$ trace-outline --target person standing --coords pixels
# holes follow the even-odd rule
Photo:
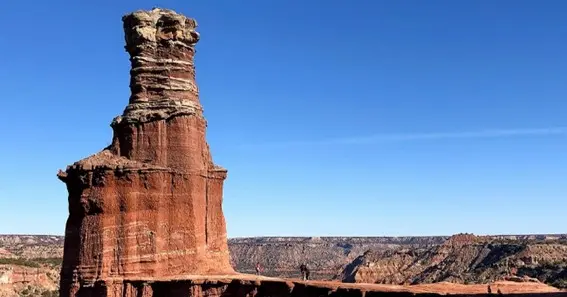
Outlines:
[[[300,271],[302,276],[302,278],[304,281],[309,280],[310,271],[309,270],[306,264],[302,263],[300,267]]]
[[[261,269],[260,263],[258,262],[257,262],[255,267],[256,273],[256,275],[260,275]]]

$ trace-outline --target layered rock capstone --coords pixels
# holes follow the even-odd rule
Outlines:
[[[170,10],[154,9],[150,11],[137,11],[123,17],[126,46],[131,61],[130,80],[131,97],[123,113],[112,121],[113,137],[111,145],[100,152],[79,161],[57,175],[68,187],[69,216],[66,224],[63,267],[61,274],[61,296],[75,296],[79,289],[107,279],[125,279],[178,278],[184,275],[225,275],[234,273],[229,261],[225,221],[222,208],[223,183],[227,175],[227,170],[214,164],[205,137],[207,125],[200,102],[194,67],[195,46],[199,39],[196,21]]]

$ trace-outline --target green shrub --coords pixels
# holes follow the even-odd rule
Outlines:
[[[57,290],[52,290],[54,291],[44,291],[41,295],[41,297],[58,297],[59,295]]]
[[[566,289],[567,287],[567,279],[558,279],[551,283],[551,285],[557,288],[564,289]]]
[[[32,260],[42,264],[46,264],[52,266],[57,266],[62,264],[63,259],[61,258],[37,258]]]
[[[17,265],[35,268],[38,268],[42,266],[38,263],[34,261],[26,259],[20,258],[0,258],[0,264],[9,265]]]
[[[43,265],[48,265],[52,267],[57,266],[62,264],[62,258],[36,258],[32,259],[18,258],[0,258],[0,265],[4,264],[5,265],[16,265],[37,268],[41,267]]]

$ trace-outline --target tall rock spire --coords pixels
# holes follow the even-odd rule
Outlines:
[[[115,118],[111,125],[114,132],[112,144],[102,151],[67,167],[66,172],[60,171],[58,177],[65,182],[69,193],[69,216],[67,221],[63,265],[61,275],[61,296],[77,296],[80,288],[97,283],[120,279],[126,280],[179,279],[186,275],[221,275],[234,273],[229,261],[225,223],[222,207],[223,182],[226,177],[226,170],[214,164],[205,138],[206,124],[200,103],[193,59],[199,36],[196,21],[170,10],[154,9],[150,11],[138,11],[123,17],[126,45],[131,61],[130,100],[122,115]]]

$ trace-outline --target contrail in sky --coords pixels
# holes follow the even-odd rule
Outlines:
[[[402,142],[417,141],[461,139],[490,138],[518,137],[529,136],[540,136],[563,135],[567,135],[567,126],[565,127],[531,128],[532,129],[504,129],[460,132],[447,132],[425,133],[391,134],[380,134],[365,136],[341,138],[336,138],[306,141],[290,141],[240,145],[241,148],[283,148],[288,147],[311,146],[362,144],[393,143]]]

